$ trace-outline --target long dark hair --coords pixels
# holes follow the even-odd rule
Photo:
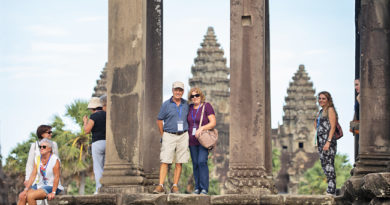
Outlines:
[[[52,127],[48,125],[40,125],[37,129],[36,134],[38,138],[38,140],[42,140],[43,139],[42,134],[43,134],[48,131],[52,129]]]

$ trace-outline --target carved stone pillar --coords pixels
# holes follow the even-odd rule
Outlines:
[[[383,177],[390,178],[390,115],[390,31],[390,1],[386,0],[362,0],[357,2],[356,7],[360,8],[358,28],[360,35],[360,77],[361,81],[360,128],[359,151],[358,160],[353,171],[353,176],[346,183],[346,194],[352,196],[351,198],[357,199],[357,203],[367,204],[376,198],[390,198],[388,190],[388,186],[382,187],[378,184],[385,181],[377,179]],[[378,190],[382,188],[386,190],[377,195],[373,187]],[[386,172],[378,175],[381,172]]]
[[[103,186],[100,191],[111,193],[139,193],[145,191],[144,185],[152,183],[158,177],[159,157],[159,136],[156,123],[156,118],[162,100],[162,2],[157,0],[131,0],[109,0],[109,44],[107,82],[108,100],[107,110],[106,159],[102,180]]]
[[[269,53],[269,33],[268,0],[231,0],[231,61],[231,75],[230,84],[231,88],[230,103],[231,114],[230,127],[230,152],[228,178],[225,184],[228,190],[227,193],[244,193],[248,194],[269,193],[276,193],[272,179],[271,151],[270,96]]]

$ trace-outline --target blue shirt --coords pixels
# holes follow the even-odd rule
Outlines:
[[[186,131],[188,130],[188,126],[187,117],[189,109],[189,107],[187,103],[187,101],[182,98],[181,101],[180,106],[177,106],[175,102],[173,101],[171,96],[171,98],[170,99],[165,101],[162,105],[160,109],[160,111],[158,115],[158,120],[163,120],[164,122],[163,130],[167,132],[178,132],[178,121],[182,121],[183,123],[183,130]]]

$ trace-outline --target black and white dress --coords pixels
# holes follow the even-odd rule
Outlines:
[[[327,178],[328,187],[327,189],[327,193],[331,194],[335,194],[336,188],[336,177],[334,164],[336,152],[337,152],[337,141],[333,135],[328,151],[323,151],[323,148],[327,141],[331,127],[330,121],[329,121],[328,117],[324,117],[323,114],[323,110],[321,110],[319,115],[317,119],[317,134],[318,150],[323,171]]]

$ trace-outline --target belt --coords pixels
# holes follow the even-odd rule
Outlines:
[[[188,131],[175,132],[171,132],[165,131],[165,132],[176,135],[181,135],[186,132]]]

